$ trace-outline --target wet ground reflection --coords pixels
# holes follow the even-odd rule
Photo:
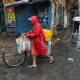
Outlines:
[[[48,64],[48,59],[46,58],[41,57],[37,57],[37,61],[38,67],[34,69],[32,68],[28,68],[28,65],[30,65],[32,60],[29,58],[27,58],[23,65],[16,67],[9,67],[4,64],[0,63],[0,80],[80,80],[80,53],[77,48],[77,44],[76,40],[72,40],[70,36],[71,35],[67,36],[69,35],[66,36],[68,37],[62,38],[59,40],[58,41],[54,47],[53,45],[52,51],[52,55],[53,55],[55,59],[55,63],[51,64]],[[12,37],[8,38],[10,37],[3,39],[3,38],[1,39],[0,37],[0,46],[4,44],[3,43],[7,41],[6,45],[7,43],[7,45],[12,44],[16,44],[14,43],[15,39],[14,37],[10,38]]]

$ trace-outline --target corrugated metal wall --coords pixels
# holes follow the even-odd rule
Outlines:
[[[32,6],[30,5],[24,4],[26,5],[23,5],[15,7],[16,14],[16,18],[17,24],[15,25],[17,25],[16,29],[17,33],[22,33],[30,30],[32,26],[32,25],[28,20],[28,18],[34,14],[33,9],[32,11]]]
[[[23,33],[23,32],[26,32],[29,31],[32,28],[32,24],[28,21],[28,19],[31,16],[35,14],[38,14],[35,11],[36,8],[39,8],[37,7],[37,4],[25,4],[25,5],[22,4],[23,5],[17,6],[15,7],[15,14],[16,14],[16,26],[18,26],[16,28],[17,33]],[[49,29],[50,28],[50,3],[46,3],[46,4],[49,4],[47,5],[48,13],[47,14],[48,15],[48,23],[46,25],[42,24],[43,25],[43,28]],[[40,6],[45,6],[42,3],[39,3],[40,4]],[[44,3],[45,4],[45,3]]]

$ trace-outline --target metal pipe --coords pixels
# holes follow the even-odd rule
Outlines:
[[[79,6],[78,4],[79,8],[79,17],[80,15],[80,0],[79,1]]]

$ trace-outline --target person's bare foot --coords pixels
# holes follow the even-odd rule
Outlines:
[[[36,65],[31,65],[27,67],[31,68],[36,68],[38,66]]]
[[[55,61],[51,55],[50,59],[49,64],[52,64],[54,61],[55,63]]]

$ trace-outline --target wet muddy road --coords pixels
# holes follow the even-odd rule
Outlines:
[[[71,35],[68,35],[71,33],[67,32],[69,33],[65,34],[65,36],[60,39],[55,45],[54,47],[53,45],[52,51],[52,55],[53,55],[55,59],[55,63],[51,64],[48,63],[48,59],[47,58],[39,57],[38,56],[37,61],[38,67],[34,69],[35,68],[28,68],[28,64],[29,65],[31,64],[31,60],[29,59],[26,60],[23,65],[16,67],[10,67],[6,66],[3,62],[1,63],[0,64],[0,80],[80,80],[80,54],[79,49],[77,52],[76,41],[72,40],[71,39]],[[5,38],[0,36],[0,49],[2,48],[5,43],[7,46],[10,45],[15,45],[15,41],[16,37],[5,37]]]

